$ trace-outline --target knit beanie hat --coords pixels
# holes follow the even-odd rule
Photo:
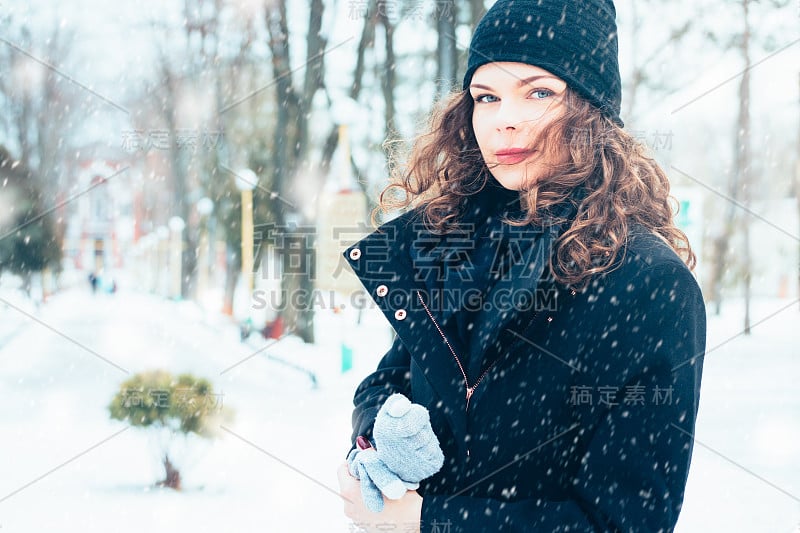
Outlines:
[[[618,63],[617,29],[615,19],[616,13],[613,0],[498,0],[478,23],[470,44],[467,70],[464,77],[463,90],[467,89],[477,68],[487,63],[504,61],[524,63],[540,67],[563,79],[569,86],[619,125],[624,125],[619,116],[621,101],[621,84]]]

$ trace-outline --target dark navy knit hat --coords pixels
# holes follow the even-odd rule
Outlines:
[[[477,68],[487,63],[503,61],[524,63],[540,67],[563,79],[566,84],[622,127],[623,123],[619,116],[621,103],[621,84],[618,63],[616,13],[613,0],[498,0],[478,23],[470,44],[467,69],[462,88],[467,89]]]

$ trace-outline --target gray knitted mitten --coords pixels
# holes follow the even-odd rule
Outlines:
[[[347,459],[350,474],[361,480],[362,497],[367,508],[374,512],[380,512],[383,507],[383,495],[390,499],[399,499],[409,490],[416,490],[419,486],[419,482],[437,473],[444,464],[444,456],[436,436],[432,429],[427,409],[421,405],[411,403],[403,394],[397,393],[388,398],[377,414],[373,429],[375,448],[363,450],[353,449]]]

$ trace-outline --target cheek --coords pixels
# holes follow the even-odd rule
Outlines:
[[[569,149],[566,145],[566,140],[562,131],[551,131],[547,137],[539,137],[551,123],[555,122],[558,117],[554,116],[543,121],[536,130],[539,144],[541,142],[546,149],[547,157],[552,160],[556,160],[563,163],[564,158],[569,156]]]
[[[481,152],[484,152],[488,144],[489,137],[486,126],[484,122],[480,117],[473,114],[472,123],[473,132]]]

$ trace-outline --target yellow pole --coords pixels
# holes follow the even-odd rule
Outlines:
[[[350,154],[350,148],[348,130],[347,124],[340,124],[338,128],[339,143],[341,158],[341,172],[339,178],[339,189],[342,190],[348,189],[351,185],[352,181],[351,177]]]

